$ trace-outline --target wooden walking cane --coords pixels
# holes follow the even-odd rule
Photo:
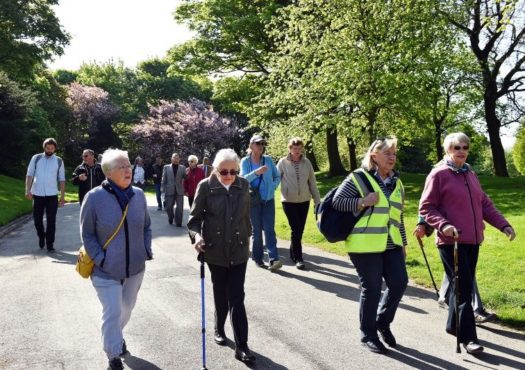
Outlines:
[[[460,330],[459,309],[460,296],[459,277],[459,266],[458,243],[458,236],[457,232],[454,232],[454,281],[455,303],[455,313],[456,335],[456,353],[461,353],[460,344]]]
[[[439,300],[439,291],[436,284],[432,273],[427,259],[426,254],[424,250],[424,246],[422,241],[420,237],[418,236],[416,236],[419,245],[423,255],[426,265],[428,270],[434,287],[438,298]]]

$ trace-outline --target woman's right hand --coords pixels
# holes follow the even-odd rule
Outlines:
[[[370,192],[366,197],[362,198],[361,205],[364,205],[364,207],[368,207],[373,206],[377,204],[379,200],[379,196],[377,192]]]
[[[194,247],[198,253],[203,253],[205,252],[205,242],[201,235],[200,234],[196,234],[195,238],[195,242]]]
[[[425,226],[423,225],[417,225],[414,230],[412,234],[416,237],[421,238],[425,236],[426,235]]]

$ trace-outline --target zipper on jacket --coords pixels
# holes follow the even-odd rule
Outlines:
[[[126,218],[124,222],[125,233],[126,247],[126,277],[128,278],[130,277],[129,270],[130,259],[129,242],[128,228],[127,217]]]
[[[467,187],[469,195],[472,212],[473,214],[474,224],[475,238],[476,244],[479,244],[477,238],[477,225],[475,211],[474,209],[472,197],[470,189],[467,178],[466,173],[463,173],[464,178],[465,182],[465,186]]]

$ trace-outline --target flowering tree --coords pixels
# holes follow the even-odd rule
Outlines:
[[[149,115],[142,119],[140,123],[132,129],[131,135],[137,146],[138,151],[141,156],[148,159],[153,159],[156,155],[160,155],[164,158],[170,158],[171,154],[177,152],[183,161],[190,154],[197,155],[200,159],[204,156],[212,156],[219,149],[233,146],[238,139],[239,131],[237,124],[229,119],[221,117],[205,102],[193,98],[188,101],[177,101],[173,102],[163,101],[157,106],[150,106]]]
[[[112,125],[118,116],[119,109],[110,101],[108,92],[100,88],[92,86],[87,86],[76,83],[71,83],[68,88],[68,95],[66,100],[72,112],[73,120],[67,128],[68,138],[67,146],[71,147],[75,147],[80,151],[85,147],[91,148],[97,152],[100,152],[111,146],[119,145],[119,140],[113,131]]]

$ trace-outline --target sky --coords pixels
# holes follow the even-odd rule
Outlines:
[[[62,56],[56,58],[49,65],[51,69],[78,69],[83,62],[102,62],[122,60],[127,67],[135,67],[138,62],[155,57],[163,57],[170,48],[187,40],[191,37],[190,31],[184,26],[176,24],[172,13],[181,1],[177,0],[60,0],[59,5],[54,8],[62,26],[71,36],[70,44],[66,47]]]

